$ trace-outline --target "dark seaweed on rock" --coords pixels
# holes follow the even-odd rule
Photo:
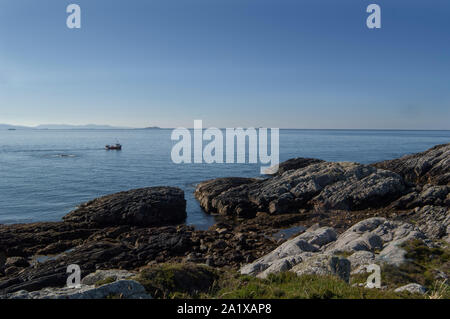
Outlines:
[[[113,226],[122,225],[145,226],[158,226],[182,223],[186,217],[186,202],[184,198],[184,193],[181,189],[173,187],[151,187],[127,191],[101,197],[81,205],[62,219],[67,222],[77,222],[88,223],[94,226]]]

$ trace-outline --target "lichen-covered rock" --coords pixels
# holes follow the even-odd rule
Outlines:
[[[369,265],[373,264],[375,261],[375,254],[369,251],[358,251],[346,258],[350,261],[353,274],[364,273],[366,272],[366,267]]]
[[[295,256],[290,256],[276,260],[270,263],[268,268],[261,272],[256,275],[259,278],[267,278],[268,275],[286,271],[290,270],[292,268],[304,260],[312,256],[312,254],[310,253],[301,253],[303,254],[293,255]]]
[[[312,256],[312,253],[319,251],[321,247],[335,240],[336,240],[336,233],[332,228],[326,227],[310,230],[309,230],[294,238],[287,241],[271,252],[252,263],[244,266],[241,269],[241,274],[256,275],[263,278],[267,277],[268,274],[288,270],[300,262]]]
[[[374,217],[359,222],[340,235],[336,235],[334,229],[327,227],[316,228],[312,227],[296,237],[287,241],[268,254],[241,268],[241,274],[253,275],[264,278],[269,274],[296,268],[310,270],[312,266],[300,266],[312,258],[322,254],[329,257],[338,256],[344,253],[352,253],[347,260],[352,266],[352,270],[357,273],[364,272],[367,265],[380,262],[395,265],[399,265],[407,261],[405,257],[406,252],[402,247],[403,243],[415,239],[426,238],[418,229],[411,224],[398,221],[391,221],[384,218]],[[319,260],[323,260],[323,255]]]
[[[421,207],[429,205],[442,206],[450,207],[449,193],[450,195],[450,187],[445,185],[436,185],[426,184],[420,189],[416,189],[401,197],[392,203],[390,207],[397,209],[409,209],[417,207]]]
[[[285,172],[290,170],[299,169],[303,168],[310,165],[319,163],[324,162],[323,160],[311,158],[294,158],[283,162],[278,165],[277,175],[281,175]]]
[[[411,183],[418,184],[450,185],[450,143],[435,146],[427,151],[420,153],[405,156],[398,159],[385,161],[373,164],[376,167],[392,171],[397,173],[404,177],[404,179]]]
[[[104,281],[109,280],[115,281],[128,279],[136,275],[135,274],[135,273],[124,270],[117,269],[113,269],[111,270],[98,270],[86,276],[81,280],[81,284],[84,285],[95,285],[96,283]]]
[[[400,246],[405,242],[414,239],[424,238],[423,234],[411,224],[398,221],[391,221],[384,218],[374,217],[362,221],[356,224],[340,235],[337,240],[328,246],[325,251],[329,253],[367,251],[372,252],[381,251],[377,258],[381,261],[392,264],[400,264],[405,261],[404,256],[406,252]]]
[[[427,289],[421,285],[416,283],[412,283],[395,289],[395,292],[402,292],[407,291],[411,293],[420,294],[425,294],[427,291]]]
[[[184,198],[184,193],[181,189],[173,187],[150,187],[122,192],[98,198],[83,204],[67,215],[62,219],[67,222],[87,223],[95,227],[116,226],[120,225],[147,226],[156,226],[182,223],[186,217],[186,202]]]
[[[425,207],[415,209],[415,215],[416,223],[419,229],[430,239],[438,239],[447,238],[450,234],[450,210],[448,207],[428,206],[423,206]]]
[[[290,270],[298,275],[310,274],[319,275],[335,275],[339,277],[346,282],[349,282],[351,267],[350,261],[348,259],[327,254],[318,254],[308,259],[303,262],[296,265]]]
[[[331,209],[338,209],[349,210],[364,209],[370,207],[380,207],[387,204],[397,197],[401,195],[405,188],[402,178],[397,174],[392,172],[380,170],[365,172],[366,167],[357,167],[354,171],[354,175],[327,186],[313,200],[315,206]]]
[[[319,162],[304,167],[285,171],[284,173],[264,180],[240,179],[233,178],[213,180],[198,184],[195,194],[204,210],[209,213],[217,213],[225,215],[248,216],[252,217],[258,212],[268,212],[272,214],[277,214],[297,212],[302,208],[309,208],[313,206],[320,208],[354,210],[372,207],[380,207],[403,195],[405,186],[401,177],[395,173],[360,164],[343,162],[339,163]]]
[[[0,299],[78,299],[104,299],[109,298],[132,299],[151,299],[151,295],[148,295],[144,287],[136,281],[130,280],[120,280],[115,282],[103,285],[99,287],[84,285],[78,288],[45,288],[41,290],[30,292],[23,290],[4,296],[0,296]]]
[[[386,219],[382,218],[369,218],[356,224],[340,235],[337,240],[327,247],[327,252],[346,252],[369,251],[373,251],[377,249],[382,249],[383,241],[379,235],[374,232],[379,226],[386,222]]]

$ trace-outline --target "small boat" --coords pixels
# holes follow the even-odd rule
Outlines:
[[[122,145],[118,143],[117,143],[113,145],[106,145],[105,148],[107,150],[120,150],[122,149]]]

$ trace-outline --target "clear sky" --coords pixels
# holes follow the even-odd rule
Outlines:
[[[450,129],[450,1],[444,0],[211,0],[0,0],[0,123],[31,125],[55,123],[78,124],[92,123],[139,127],[156,125],[161,127],[192,126],[194,119],[202,119],[204,126],[232,127],[337,128]],[[66,6],[71,3],[79,4],[82,10],[82,28],[74,31],[66,27]],[[382,29],[371,30],[366,27],[366,7],[372,3],[380,4],[382,11]]]

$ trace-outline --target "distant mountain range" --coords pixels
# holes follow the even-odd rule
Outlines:
[[[107,125],[98,125],[94,124],[82,125],[78,125],[56,124],[50,124],[40,125],[32,127],[26,126],[21,126],[5,124],[0,124],[0,130],[58,130],[84,130],[82,129],[91,130],[95,129],[100,130],[123,129],[135,129],[137,128],[125,127],[119,127]],[[146,129],[161,129],[158,127],[147,127]]]

